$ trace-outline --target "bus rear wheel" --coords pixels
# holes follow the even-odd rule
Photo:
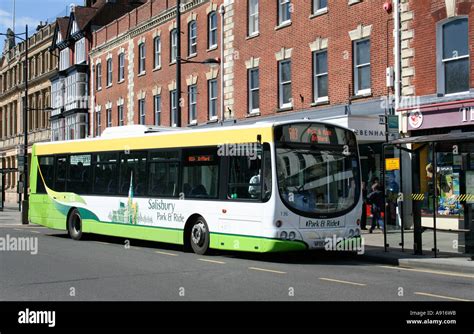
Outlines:
[[[203,255],[209,252],[209,243],[210,239],[208,226],[204,218],[200,217],[196,219],[191,228],[190,235],[190,243],[193,250],[196,254]]]
[[[69,236],[74,240],[80,240],[82,237],[82,221],[78,210],[77,209],[73,209],[69,215],[67,224]]]

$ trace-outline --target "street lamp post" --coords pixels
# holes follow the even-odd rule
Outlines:
[[[181,0],[177,0],[176,9],[176,24],[177,46],[176,69],[176,109],[177,113],[176,118],[176,126],[181,128]]]
[[[210,66],[218,66],[222,63],[220,58],[210,58],[203,61],[193,61],[181,58],[181,1],[177,0],[176,9],[176,16],[177,24],[176,22],[177,42],[176,69],[176,109],[177,113],[176,118],[176,126],[181,128],[181,98],[182,94],[181,89],[181,68],[182,64],[202,64]]]
[[[26,25],[25,34],[25,55],[24,70],[25,92],[24,104],[23,120],[24,142],[24,154],[23,185],[23,189],[22,216],[22,224],[28,224],[28,201],[29,197],[28,190],[28,116],[28,69],[28,48],[29,50],[28,41],[28,25]]]
[[[25,95],[23,103],[23,126],[24,136],[23,159],[24,159],[22,176],[23,174],[23,194],[24,192],[23,200],[21,204],[22,210],[22,224],[28,224],[28,118],[27,116],[28,108],[28,52],[29,48],[28,43],[28,24],[25,27],[25,33],[11,34],[0,33],[1,36],[4,36],[17,38],[25,42],[25,50],[24,73],[25,91]],[[25,38],[20,37],[20,35],[25,35]]]

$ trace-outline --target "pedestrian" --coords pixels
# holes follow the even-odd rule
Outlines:
[[[362,230],[367,230],[366,226],[367,218],[367,197],[368,193],[367,189],[367,185],[365,181],[363,181],[362,184],[362,210],[361,221],[360,225]]]
[[[375,184],[373,187],[373,191],[368,195],[367,199],[372,206],[371,213],[372,211],[372,220],[371,227],[368,233],[372,233],[373,231],[376,227],[378,223],[379,219],[381,219],[381,213],[383,209],[384,205],[384,202],[382,190],[381,186],[379,184]]]

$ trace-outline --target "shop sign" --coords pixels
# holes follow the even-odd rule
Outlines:
[[[462,121],[463,123],[470,122],[474,122],[474,107],[470,107],[468,108],[460,108],[460,112],[462,113]]]
[[[386,167],[386,171],[400,170],[400,159],[398,158],[387,158],[386,160],[385,158]]]
[[[423,123],[423,116],[420,110],[417,109],[410,112],[410,113],[408,116],[408,120],[409,124],[413,129],[417,129],[421,127]]]

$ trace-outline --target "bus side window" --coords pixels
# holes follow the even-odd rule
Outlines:
[[[110,153],[99,153],[95,155],[94,163],[93,168],[93,193],[97,194],[101,194],[114,195],[117,193],[117,175],[118,177],[117,168],[117,153],[114,152]]]
[[[43,179],[38,171],[37,178],[37,187],[36,194],[46,194],[46,190],[43,181],[45,182],[47,187],[52,188],[54,180],[54,157],[38,157],[39,164],[39,168],[40,168]]]
[[[263,190],[262,199],[263,201],[267,201],[271,197],[272,191],[272,172],[271,153],[271,149],[269,144],[264,142],[263,147],[263,160],[262,164],[263,164],[262,168],[263,178]]]
[[[119,194],[125,195],[133,191],[133,195],[141,196],[145,195],[147,190],[146,188],[147,182],[146,168],[147,154],[146,152],[133,152],[129,154],[121,153],[120,158],[120,181]]]
[[[217,153],[217,148],[197,148],[184,151],[183,180],[182,192],[186,198],[218,198],[219,172],[219,163]]]
[[[86,154],[84,155],[71,155],[70,158],[69,169],[67,183],[67,188],[68,192],[79,194],[88,194],[90,191],[90,187],[91,164],[91,154]]]
[[[230,159],[230,165],[228,189],[228,199],[244,199],[259,200],[261,197],[261,157],[239,156],[232,156]]]
[[[148,180],[149,186],[149,194],[153,196],[173,197],[178,195],[179,165],[179,151],[159,151],[157,152],[151,152],[150,157],[148,170],[149,170]]]
[[[54,190],[58,192],[62,192],[66,191],[66,187],[67,167],[68,161],[67,156],[57,156],[56,158],[55,171],[55,179]]]

